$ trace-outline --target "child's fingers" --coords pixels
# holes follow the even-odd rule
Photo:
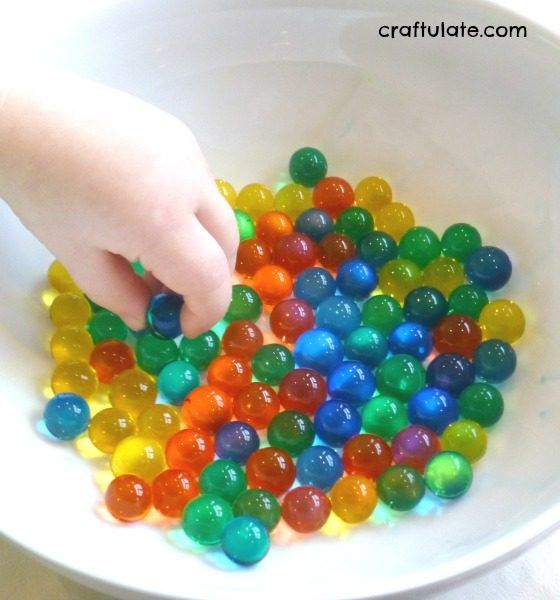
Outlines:
[[[184,334],[188,337],[196,337],[210,328],[221,319],[222,319],[229,305],[231,298],[231,282],[229,277],[209,295],[202,293],[195,293],[184,298],[186,299],[181,314],[181,324]]]

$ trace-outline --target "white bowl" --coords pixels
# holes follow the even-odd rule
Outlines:
[[[332,172],[355,181],[368,174],[380,174],[392,182],[396,197],[412,206],[420,222],[441,230],[451,222],[468,221],[477,225],[488,242],[508,249],[514,261],[515,277],[502,293],[523,305],[529,324],[519,349],[519,369],[505,389],[506,413],[491,433],[488,454],[476,467],[473,488],[463,499],[449,504],[426,500],[414,514],[395,517],[378,510],[375,521],[331,537],[319,534],[294,541],[280,531],[266,560],[251,569],[232,569],[216,550],[197,555],[153,524],[118,526],[99,518],[101,494],[93,476],[100,461],[86,461],[69,445],[47,441],[35,428],[45,401],[41,391],[52,366],[45,348],[50,326],[40,298],[50,257],[3,206],[0,213],[0,247],[2,282],[0,289],[0,482],[0,531],[69,576],[122,597],[140,597],[248,600],[298,598],[327,600],[374,597],[410,590],[467,574],[514,552],[553,528],[560,519],[560,354],[559,287],[555,274],[560,258],[560,158],[558,139],[560,128],[560,46],[557,38],[489,4],[462,1],[330,0],[198,0],[134,1],[105,4],[41,50],[43,58],[144,97],[183,118],[195,131],[216,174],[239,186],[256,179],[273,185],[286,178],[286,163],[292,151],[301,145],[316,145],[326,152]],[[378,36],[378,26],[414,22],[527,25],[527,39],[386,39]]]

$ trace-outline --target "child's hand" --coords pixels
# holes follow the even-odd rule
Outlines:
[[[119,314],[131,328],[140,329],[145,323],[145,311],[152,292],[147,283],[132,271],[128,261],[139,260],[163,285],[184,296],[182,327],[187,336],[198,335],[223,317],[230,299],[231,277],[238,241],[237,227],[231,209],[218,192],[200,149],[188,128],[175,118],[133,97],[89,82],[62,77],[49,77],[23,85],[12,85],[0,109],[0,196],[5,198],[22,221],[68,269],[78,285],[97,303]]]

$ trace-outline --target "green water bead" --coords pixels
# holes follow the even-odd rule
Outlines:
[[[392,509],[398,511],[407,511],[413,509],[422,499],[425,493],[425,485],[422,476],[415,468],[405,465],[395,465],[386,469],[380,476],[377,481],[376,487],[379,498]]]
[[[334,229],[337,233],[344,234],[351,238],[354,243],[358,245],[363,237],[373,231],[373,218],[370,212],[360,207],[350,207],[341,212],[336,221]]]
[[[225,459],[218,459],[207,465],[202,471],[199,479],[200,489],[203,494],[213,494],[233,503],[236,499],[247,487],[247,481],[245,473],[240,465],[234,461]]]
[[[307,415],[293,410],[287,410],[277,414],[271,421],[268,427],[267,434],[267,438],[270,445],[283,450],[294,456],[298,456],[307,448],[313,444],[315,434],[313,423]]]
[[[459,410],[462,417],[476,422],[485,428],[495,424],[502,417],[504,410],[504,402],[500,391],[495,387],[486,383],[474,383],[463,390],[459,396],[458,400]]]
[[[322,179],[326,176],[328,167],[326,158],[318,149],[311,147],[303,147],[294,152],[289,161],[289,172],[291,177],[294,182],[308,187],[313,187]]]
[[[461,419],[447,426],[441,437],[441,441],[443,449],[457,452],[463,455],[471,464],[476,462],[484,456],[487,448],[487,436],[485,430],[477,422],[467,419]]]
[[[256,321],[262,315],[262,302],[256,291],[247,285],[237,284],[232,287],[232,296],[228,310],[224,318],[228,322],[232,322],[238,320],[247,320]]]
[[[283,377],[290,371],[294,369],[295,363],[293,356],[289,349],[281,344],[268,344],[262,346],[254,355],[251,363],[254,376],[260,381],[274,386],[278,385]]]
[[[400,431],[409,425],[406,407],[403,403],[392,396],[382,395],[375,396],[365,404],[362,410],[362,427],[368,433],[377,435],[389,441]]]
[[[249,215],[245,212],[239,209],[234,209],[234,214],[236,219],[239,235],[240,241],[244,241],[255,237],[255,226],[253,221]]]
[[[185,533],[189,538],[203,545],[215,545],[219,543],[223,532],[226,526],[233,518],[233,512],[231,506],[226,500],[219,496],[212,494],[204,494],[194,499],[187,504],[183,513],[182,526]]]
[[[281,507],[277,498],[268,491],[259,489],[249,489],[242,492],[236,499],[233,505],[233,512],[235,516],[251,516],[259,519],[270,532],[274,529],[280,520],[281,516]]]
[[[106,310],[101,306],[97,304],[86,295],[85,297],[90,305],[92,313],[95,313],[99,311]]]
[[[144,370],[151,374],[158,374],[164,366],[178,358],[178,348],[174,341],[169,339],[164,339],[147,332],[143,332],[138,338],[135,351],[138,365]]]
[[[365,302],[362,309],[362,320],[364,325],[376,328],[384,334],[389,335],[394,328],[403,320],[403,310],[399,303],[393,298],[387,295],[380,294],[372,297]]]
[[[140,261],[134,261],[130,263],[132,267],[134,272],[138,275],[142,277],[144,276],[146,271]]]
[[[220,339],[214,331],[210,330],[194,338],[182,337],[179,346],[179,353],[181,358],[200,370],[206,370],[212,360],[218,356],[220,349]]]
[[[401,239],[399,243],[399,258],[408,259],[423,268],[432,260],[441,255],[441,243],[438,237],[434,231],[426,227],[419,226],[409,229]]]
[[[97,344],[102,341],[111,339],[123,341],[127,338],[129,330],[127,326],[121,318],[113,312],[104,309],[100,309],[93,314],[88,324],[87,328],[95,344]]]
[[[473,476],[472,468],[468,460],[461,454],[451,451],[443,451],[433,456],[427,463],[424,474],[424,478],[426,485],[431,492],[437,496],[443,498],[450,499],[458,497],[467,492],[471,485]]]
[[[174,404],[181,404],[187,395],[194,389],[200,385],[200,376],[198,371],[190,362],[179,360],[166,364],[160,372],[157,379],[157,387],[162,396],[168,401]]]
[[[385,360],[379,367],[376,373],[377,387],[380,393],[389,395],[397,398],[402,401],[406,401],[415,393],[424,387],[426,379],[426,375],[425,370],[421,362],[413,356],[405,354],[396,354]]]
[[[349,359],[361,362],[372,368],[377,367],[386,357],[388,350],[388,343],[386,337],[379,330],[372,327],[360,326],[347,335],[344,341],[344,346],[345,356]]]
[[[476,320],[478,319],[483,308],[488,304],[489,300],[487,293],[481,288],[473,284],[463,284],[454,289],[449,296],[448,301],[450,313],[454,313],[466,315]]]
[[[463,263],[471,253],[482,245],[481,236],[477,229],[470,225],[465,223],[458,223],[452,225],[446,229],[442,237],[442,251],[443,255],[454,258]]]

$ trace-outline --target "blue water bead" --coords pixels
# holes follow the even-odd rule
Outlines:
[[[346,336],[344,343],[344,348],[345,356],[351,360],[356,360],[365,364],[371,368],[375,368],[386,358],[388,351],[388,343],[386,337],[377,329],[372,327],[362,326],[356,329]]]
[[[455,353],[442,353],[432,360],[427,369],[426,374],[426,379],[428,386],[442,389],[457,397],[461,392],[465,388],[473,383],[475,378],[475,371],[474,367],[470,361],[462,355]]]
[[[340,340],[332,333],[324,329],[315,329],[304,332],[296,341],[294,348],[294,356],[297,367],[314,369],[325,376],[343,360],[343,346]]]
[[[360,325],[361,319],[361,313],[359,308],[355,302],[349,297],[342,295],[337,295],[328,298],[322,301],[317,308],[316,313],[316,321],[317,327],[328,330],[340,337],[343,338]]]
[[[357,300],[363,300],[367,298],[375,288],[377,284],[377,276],[373,268],[366,262],[360,259],[351,259],[341,264],[337,272],[336,282],[340,293]]]
[[[260,444],[260,439],[255,429],[249,424],[239,421],[234,421],[225,424],[215,433],[215,452],[219,458],[232,460],[244,465],[251,454],[259,448]]]
[[[364,236],[360,241],[358,248],[358,254],[362,260],[366,261],[374,269],[379,270],[387,261],[398,258],[398,246],[395,240],[387,233],[380,231],[374,231]]]
[[[342,461],[338,453],[333,449],[327,446],[317,445],[306,449],[302,453],[298,458],[296,466],[297,479],[301,485],[308,486],[314,486],[319,488],[326,492],[330,490],[336,481],[342,477],[344,469]]]
[[[86,431],[90,421],[90,411],[89,406],[85,399],[76,394],[70,393],[61,393],[50,399],[44,410],[43,416],[46,428],[55,437],[62,440],[72,440],[82,433]]]
[[[404,322],[395,327],[389,337],[388,343],[391,353],[396,354],[408,354],[413,356],[423,361],[431,352],[433,347],[431,333],[429,329],[423,325],[416,323],[408,322]]]
[[[295,230],[309,236],[313,241],[317,243],[321,241],[323,237],[334,231],[334,222],[330,215],[325,211],[314,208],[311,208],[301,213],[297,218],[295,224]]]
[[[152,297],[147,308],[147,322],[154,333],[160,337],[173,339],[181,334],[180,315],[181,309],[183,305],[183,298],[174,293],[160,293]]]
[[[459,410],[457,402],[453,396],[445,390],[432,387],[427,387],[414,394],[409,400],[408,405],[408,415],[409,421],[413,424],[422,425],[441,435],[447,426],[459,419]]]
[[[425,286],[421,286],[413,290],[406,296],[403,307],[403,311],[405,319],[412,322],[419,323],[427,327],[432,327],[446,315],[448,310],[448,302],[442,293],[437,289]]]
[[[363,405],[372,397],[375,390],[375,378],[369,367],[364,364],[357,361],[346,361],[339,364],[329,375],[327,380],[328,390],[331,397],[338,400],[342,400],[351,404],[356,407]]]
[[[224,552],[230,559],[236,563],[243,565],[251,565],[256,563],[263,559],[269,551],[270,543],[268,531],[264,524],[258,518],[250,516],[238,516],[229,522],[225,527],[222,533],[221,540],[221,545]]]
[[[315,308],[325,299],[334,295],[336,291],[336,282],[332,275],[325,269],[318,267],[314,267],[304,270],[297,278],[294,285],[294,296],[307,302],[313,308]]]
[[[505,285],[511,277],[512,271],[512,265],[507,253],[499,248],[491,246],[482,246],[471,253],[467,258],[465,265],[465,273],[470,282],[477,285],[485,290],[493,291],[499,289]]]
[[[340,447],[353,436],[359,433],[361,426],[361,417],[355,408],[349,403],[337,400],[329,400],[321,405],[316,411],[314,422],[316,434],[322,441],[334,447]]]
[[[499,339],[490,339],[480,344],[475,351],[473,361],[475,372],[478,377],[490,383],[499,383],[504,381],[512,375],[516,368],[517,361],[515,351],[509,343]]]

